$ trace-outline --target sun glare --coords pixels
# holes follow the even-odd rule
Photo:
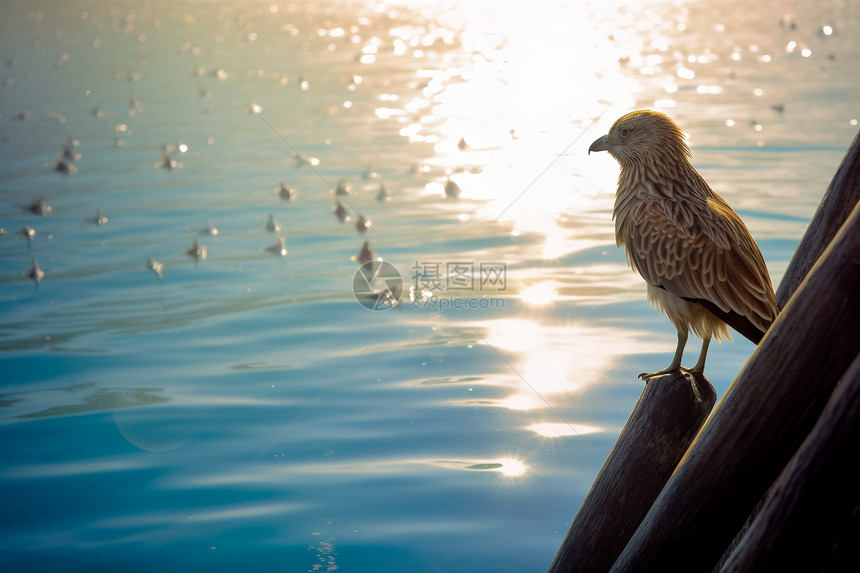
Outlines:
[[[607,118],[631,105],[638,87],[628,74],[619,73],[621,56],[641,42],[641,38],[623,38],[611,24],[617,22],[616,5],[611,1],[594,5],[537,1],[523,6],[511,5],[488,14],[487,3],[475,0],[459,0],[454,11],[439,15],[440,28],[435,31],[404,29],[392,30],[405,56],[438,42],[460,42],[460,49],[441,66],[428,65],[417,72],[425,82],[419,95],[376,110],[389,118],[402,117],[401,133],[411,141],[434,144],[434,156],[428,161],[434,170],[449,173],[462,189],[461,198],[471,200],[469,217],[504,223],[520,234],[545,235],[542,258],[553,259],[593,246],[594,240],[584,240],[559,220],[560,214],[609,209],[612,192],[605,184],[617,166],[599,161],[588,162],[587,145],[605,114]],[[426,185],[426,195],[443,195],[442,181]]]
[[[547,281],[535,284],[524,289],[520,293],[520,298],[525,302],[532,305],[547,305],[557,300],[557,283],[554,281]]]
[[[497,461],[501,465],[497,470],[498,472],[507,477],[518,477],[526,474],[528,470],[528,466],[521,461],[514,458],[502,458]]]
[[[581,436],[587,434],[596,433],[601,431],[599,427],[578,424],[556,423],[535,423],[525,428],[545,437],[553,438],[569,436]]]
[[[666,349],[636,331],[610,327],[588,327],[574,324],[561,326],[553,326],[519,318],[473,323],[474,328],[487,330],[484,342],[506,356],[505,363],[511,368],[505,385],[511,389],[508,396],[492,401],[493,405],[515,410],[531,410],[548,409],[556,396],[581,391],[584,387],[598,383],[602,373],[609,369],[616,356],[661,351]]]

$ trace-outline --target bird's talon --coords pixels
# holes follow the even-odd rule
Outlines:
[[[638,378],[643,380],[647,383],[652,378],[675,373],[683,373],[688,370],[682,367],[674,368],[670,367],[659,371],[649,373],[645,372],[639,374]]]

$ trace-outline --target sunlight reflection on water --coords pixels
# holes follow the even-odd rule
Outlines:
[[[0,325],[2,463],[0,477],[9,497],[3,552],[22,563],[72,556],[93,570],[132,559],[138,570],[155,569],[151,546],[209,570],[264,570],[281,562],[296,570],[469,570],[456,564],[481,562],[485,571],[527,570],[548,561],[641,389],[634,375],[662,362],[675,346],[673,327],[645,303],[644,285],[616,248],[611,213],[619,166],[609,157],[587,155],[588,145],[624,113],[636,107],[668,110],[689,136],[695,166],[746,220],[777,280],[857,126],[857,12],[835,4],[655,1],[503,4],[478,0],[274,2],[202,0],[62,4],[15,1],[4,8],[0,39],[5,62],[0,113]],[[416,268],[443,269],[422,298],[479,304],[420,305],[404,296],[396,307],[375,313],[357,304],[351,288],[365,240],[374,256],[397,268],[407,294]],[[723,390],[752,351],[742,340],[713,347],[708,376]],[[456,284],[448,263],[476,272],[482,263],[504,269],[504,282]],[[55,164],[71,137],[74,173],[58,174]],[[24,274],[36,258],[45,275],[36,287]],[[39,197],[53,207],[42,216],[27,208]],[[194,241],[206,248],[206,258],[187,254]],[[282,226],[275,234],[265,228],[271,216]],[[25,224],[38,232],[31,238],[17,233]]]
[[[484,342],[494,348],[511,353],[515,359],[510,362],[513,375],[514,393],[496,403],[501,406],[515,410],[527,410],[546,407],[551,404],[554,395],[579,392],[589,385],[600,383],[601,378],[612,366],[614,355],[626,355],[659,351],[663,347],[649,342],[647,333],[627,329],[595,328],[570,324],[555,326],[518,318],[472,324],[475,328],[488,330],[488,334],[483,337]]]

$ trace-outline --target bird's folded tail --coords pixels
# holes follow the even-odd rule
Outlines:
[[[704,299],[688,298],[683,299],[691,302],[695,302],[700,304],[739,333],[754,343],[759,344],[765,333],[756,326],[745,316],[732,311],[726,312],[710,301]]]

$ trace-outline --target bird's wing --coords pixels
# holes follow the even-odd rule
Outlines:
[[[685,299],[699,302],[743,335],[757,342],[775,318],[777,310],[775,299],[762,255],[742,221],[720,197],[714,194],[707,200],[643,200],[627,217],[623,239],[630,264],[650,283]]]

